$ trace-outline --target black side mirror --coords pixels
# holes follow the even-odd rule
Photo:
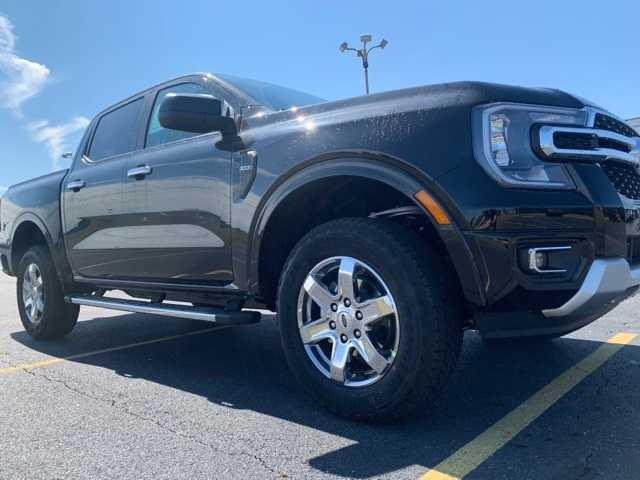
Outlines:
[[[237,133],[234,119],[223,115],[223,103],[211,95],[203,94],[182,94],[168,93],[162,103],[159,110],[159,122],[165,128],[196,133],[206,133],[218,131],[225,135],[233,135]]]

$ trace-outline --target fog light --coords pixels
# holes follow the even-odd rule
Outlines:
[[[552,247],[541,247],[529,248],[528,253],[528,265],[530,270],[537,273],[547,274],[548,273],[566,273],[567,269],[560,269],[548,268],[548,253],[567,250],[571,250],[571,246],[554,246]]]

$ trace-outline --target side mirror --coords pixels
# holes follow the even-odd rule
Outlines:
[[[218,131],[225,135],[237,133],[234,119],[223,115],[223,103],[211,95],[203,94],[182,94],[168,93],[160,106],[159,113],[159,122],[165,128],[196,133],[206,133]]]

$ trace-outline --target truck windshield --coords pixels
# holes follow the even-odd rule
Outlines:
[[[216,73],[215,75],[234,86],[256,100],[258,103],[274,110],[284,110],[292,108],[325,102],[325,99],[303,92],[296,90],[265,82],[233,76],[234,75],[220,74]]]

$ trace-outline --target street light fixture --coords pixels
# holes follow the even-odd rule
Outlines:
[[[344,53],[346,51],[352,51],[356,52],[357,56],[361,58],[364,71],[365,85],[365,89],[366,95],[370,93],[369,89],[368,70],[368,56],[371,51],[377,48],[384,49],[388,45],[388,41],[384,39],[377,45],[367,48],[367,44],[372,41],[372,35],[368,34],[364,34],[359,37],[364,47],[358,49],[350,47],[347,42],[342,42],[339,47],[339,51]]]

